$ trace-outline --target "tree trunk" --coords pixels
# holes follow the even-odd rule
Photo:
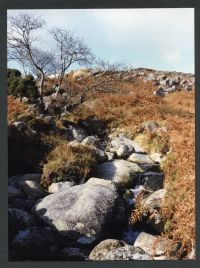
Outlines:
[[[59,80],[59,90],[60,90],[62,82],[63,82],[64,76],[62,73]],[[59,92],[58,90],[57,95]]]
[[[43,95],[44,81],[44,73],[41,73],[40,83],[39,90],[40,95],[41,105],[43,105]]]

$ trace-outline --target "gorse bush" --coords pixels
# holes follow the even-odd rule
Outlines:
[[[37,89],[36,82],[33,77],[32,75],[28,75],[23,78],[21,77],[21,73],[17,70],[16,70],[12,72],[10,70],[12,69],[8,69],[7,79],[8,93],[9,95],[13,95],[15,97],[20,97],[21,99],[24,97],[26,97],[32,100],[34,100],[38,98],[39,96],[38,87]]]
[[[15,69],[8,68],[7,71],[7,78],[14,77],[21,77],[21,72],[19,70]]]

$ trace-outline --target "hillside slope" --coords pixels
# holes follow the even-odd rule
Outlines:
[[[50,229],[53,225],[61,236],[67,236],[68,226],[77,232],[68,236],[67,252],[61,254],[58,248],[55,253],[44,252],[49,259],[55,259],[55,254],[60,260],[77,259],[96,259],[96,251],[101,250],[99,242],[103,243],[105,238],[118,239],[123,242],[109,242],[110,253],[101,258],[108,259],[114,259],[121,254],[129,259],[134,259],[137,254],[141,255],[141,259],[152,259],[152,253],[144,246],[144,252],[136,252],[136,244],[141,246],[141,241],[137,240],[124,249],[125,233],[131,235],[130,228],[134,229],[134,236],[138,231],[164,239],[179,245],[174,254],[170,255],[171,247],[168,246],[163,258],[189,258],[192,251],[195,247],[195,85],[194,75],[175,72],[164,72],[142,68],[124,73],[122,72],[115,73],[120,79],[115,85],[115,92],[105,93],[99,93],[75,108],[72,112],[66,111],[62,113],[41,115],[36,105],[21,103],[10,96],[8,98],[9,146],[9,175],[20,175],[11,179],[10,186],[14,187],[23,192],[24,198],[32,202],[30,206],[35,211],[34,216],[39,222],[43,220]],[[12,235],[11,250],[13,259],[42,259],[39,251],[37,257],[24,255],[20,248],[30,250],[31,246],[22,244],[21,239],[17,234],[20,229],[28,228],[28,233],[23,233],[33,242],[36,234],[41,232],[40,225],[32,225],[37,227],[23,226]],[[89,83],[90,78],[87,71],[87,77],[69,74],[66,81],[78,92],[83,84]],[[147,209],[144,205],[148,198],[156,192],[160,201],[153,206],[153,210]],[[53,237],[48,243],[53,244],[57,239],[51,233],[51,229],[41,234],[41,248],[46,242],[42,240],[46,233]],[[40,178],[35,181],[29,177],[19,177],[26,173],[35,173],[40,174]],[[10,209],[21,209],[19,204],[12,199],[9,205]],[[91,214],[93,220],[95,236],[91,230],[90,221],[86,222],[86,217]],[[72,183],[60,192],[59,187],[56,183],[67,183]],[[66,191],[70,206],[66,207],[62,197]],[[67,221],[63,224],[61,214],[57,213],[62,209]],[[76,254],[69,253],[69,247],[78,248]],[[15,179],[21,182],[25,180],[29,182],[24,184],[12,183]],[[38,181],[41,188],[33,198]],[[43,197],[42,201],[36,206],[37,199]],[[109,224],[118,226],[111,231]],[[46,85],[53,84],[55,80],[49,80]],[[81,203],[86,214],[80,212]],[[60,97],[65,99],[66,95],[64,91]],[[155,225],[158,217],[161,225]],[[93,179],[90,177],[98,177],[101,181]],[[30,186],[30,180],[34,182],[34,186]],[[81,223],[77,224],[77,219],[82,219]],[[78,237],[78,232],[82,233],[82,237]],[[91,236],[84,236],[88,231]],[[154,260],[161,255],[154,255]],[[84,209],[84,202],[88,205]],[[106,201],[99,206],[102,200]],[[115,216],[118,210],[119,217]],[[32,188],[32,192],[26,189]],[[76,202],[72,196],[76,196]],[[107,180],[112,181],[109,185]],[[47,214],[42,213],[46,210]]]

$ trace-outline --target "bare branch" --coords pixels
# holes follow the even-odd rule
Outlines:
[[[40,84],[41,102],[43,102],[43,90],[44,80],[45,74],[49,73],[55,64],[54,63],[55,59],[52,52],[43,51],[35,46],[39,39],[35,32],[44,26],[45,21],[40,18],[28,13],[20,13],[16,16],[12,17],[12,16],[8,18],[8,34],[7,32],[8,40],[8,60],[13,60],[19,63],[25,68],[29,69],[39,77],[40,77]]]
[[[60,28],[53,28],[49,31],[55,41],[59,52],[58,53],[57,61],[58,71],[60,75],[59,85],[60,84],[61,85],[65,74],[69,67],[75,63],[82,65],[82,64],[87,65],[92,64],[93,60],[94,60],[94,56],[91,51],[83,41],[77,38],[75,38],[71,32]]]

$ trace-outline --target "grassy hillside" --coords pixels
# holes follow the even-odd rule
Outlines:
[[[163,163],[163,167],[165,174],[165,188],[167,188],[168,192],[163,211],[163,215],[170,219],[166,227],[166,235],[175,240],[181,240],[183,244],[182,250],[189,249],[194,245],[195,237],[195,112],[195,95],[194,91],[189,92],[179,91],[168,95],[164,98],[159,98],[151,95],[154,87],[151,82],[144,84],[142,80],[138,80],[134,83],[127,83],[118,85],[119,89],[118,94],[104,94],[94,101],[92,108],[84,107],[80,108],[78,112],[79,116],[85,118],[91,115],[95,115],[100,119],[109,121],[110,129],[116,128],[116,132],[124,132],[132,137],[136,136],[140,142],[150,150],[165,146],[167,142],[170,149],[167,160]],[[163,134],[159,137],[153,137],[148,133],[145,140],[141,141],[137,132],[141,123],[147,121],[155,121],[167,128],[167,133]]]
[[[162,164],[165,175],[165,187],[167,190],[167,195],[162,213],[168,220],[165,226],[165,231],[164,235],[176,241],[182,241],[181,253],[186,250],[188,253],[195,243],[195,110],[195,91],[177,91],[172,94],[166,95],[164,99],[152,94],[155,89],[155,85],[150,81],[144,82],[140,77],[131,82],[121,82],[116,85],[116,93],[100,93],[94,98],[85,102],[85,103],[72,112],[76,121],[95,116],[100,120],[107,124],[107,132],[115,136],[119,133],[125,133],[129,138],[134,138],[146,148],[149,153],[154,152],[164,152],[169,151],[167,158]],[[8,99],[8,121],[11,122],[17,118],[17,116],[29,113],[25,104],[23,104],[9,96]],[[154,121],[167,130],[159,133],[152,133],[146,132],[141,135],[141,129],[143,122]],[[76,82],[70,81],[70,86],[77,90],[81,89],[81,82]],[[60,121],[57,121],[57,126],[62,129]],[[59,159],[59,150],[56,156]]]

